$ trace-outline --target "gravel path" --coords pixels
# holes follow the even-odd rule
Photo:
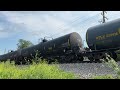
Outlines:
[[[74,64],[59,64],[59,68],[63,70],[68,72],[72,72],[78,75],[80,75],[81,78],[85,78],[85,79],[89,78],[94,75],[105,75],[110,74],[115,75],[115,71],[114,73],[113,69],[109,68],[106,64],[102,63],[78,63]],[[118,62],[119,64],[120,66],[120,62]]]

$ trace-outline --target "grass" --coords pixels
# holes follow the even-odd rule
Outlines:
[[[8,62],[1,62],[0,65],[0,79],[74,79],[76,78],[74,74],[72,73],[65,72],[61,70],[56,66],[55,65],[51,65],[47,64],[48,63],[44,61],[42,62],[37,63],[37,64],[33,62],[31,65],[24,66],[22,67],[17,65],[16,66],[14,62],[10,63],[10,61],[6,61]]]

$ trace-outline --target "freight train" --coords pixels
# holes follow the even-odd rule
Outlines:
[[[37,50],[39,53],[39,57],[47,59],[49,62],[53,62],[55,59],[59,61],[57,62],[64,63],[68,63],[79,62],[84,61],[84,57],[87,57],[91,62],[96,61],[100,61],[100,59],[102,59],[106,57],[106,53],[107,53],[113,58],[116,60],[117,56],[117,55],[115,52],[115,51],[120,49],[120,19],[116,19],[118,20],[115,20],[102,24],[88,28],[88,29],[86,33],[86,41],[89,48],[83,48],[83,41],[81,37],[78,33],[74,32],[60,37],[55,39],[51,40],[48,41],[44,39],[43,42],[40,43],[27,48],[17,50],[17,51],[10,52],[6,54],[2,55],[0,55],[0,61],[6,61],[7,59],[14,60],[16,63],[25,62],[25,60],[29,60],[35,57]]]

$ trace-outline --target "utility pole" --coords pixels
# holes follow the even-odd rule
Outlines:
[[[106,19],[107,20],[109,19],[104,15],[108,13],[106,11],[102,11],[101,16],[102,14],[102,20],[98,22],[102,23],[106,23]]]

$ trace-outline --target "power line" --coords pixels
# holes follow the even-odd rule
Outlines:
[[[75,18],[75,20],[74,20],[68,24],[66,25],[72,24],[81,19],[83,19],[87,17],[88,16],[84,17],[86,16],[81,17],[77,16],[79,17]],[[57,30],[61,29],[63,28],[59,28]],[[91,13],[90,15],[92,15]]]
[[[85,18],[85,16],[81,17],[78,16],[72,20],[72,22],[68,23],[71,24],[73,23],[80,18]],[[64,27],[66,24],[62,24],[64,25],[59,25],[61,26],[57,28],[59,29],[60,27],[60,29]],[[67,24],[67,25],[68,25],[69,24]]]
[[[80,19],[87,18],[85,16],[81,17],[78,16],[72,20],[73,21],[68,24],[67,25],[72,24],[79,20]],[[62,30],[65,26],[66,24],[64,24],[59,27],[57,27],[59,28],[55,30]],[[51,38],[55,35],[57,34],[49,35],[48,34],[41,32],[47,36],[44,37],[51,37]],[[36,36],[38,33],[36,34],[35,32]],[[91,15],[91,14],[90,13],[90,15]]]
[[[64,29],[63,30],[61,29],[62,31],[60,31],[59,33],[57,33],[51,36],[55,36],[61,33],[60,32],[63,32],[64,30],[67,30],[68,28]],[[94,18],[96,16],[100,14],[98,13],[97,15],[94,15],[92,18]],[[83,21],[81,23],[83,23],[84,21],[87,21],[89,18],[88,18]],[[77,24],[80,24],[80,23],[77,23]],[[70,26],[73,26],[74,24]],[[78,21],[79,19],[76,20]],[[83,18],[82,18],[83,19]],[[91,18],[90,18],[91,19]],[[76,25],[76,24],[75,25]],[[70,27],[69,27],[70,28]]]
[[[81,17],[78,16],[75,18],[69,23],[67,25],[69,25],[74,23],[80,19],[87,18],[85,16]],[[64,29],[64,28],[66,25],[67,24],[64,24],[59,27],[57,27],[59,28],[55,30],[60,30]],[[50,34],[42,33],[45,34],[49,37],[51,37],[55,34],[52,35],[48,35]],[[90,15],[92,15],[91,13]]]

